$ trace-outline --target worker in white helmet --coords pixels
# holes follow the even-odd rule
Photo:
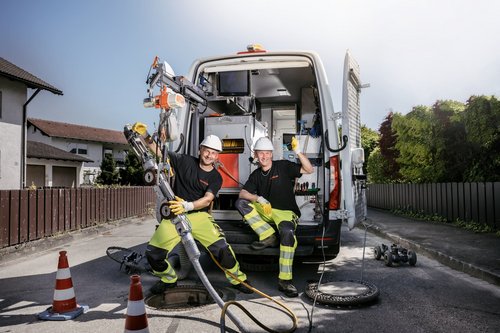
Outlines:
[[[214,167],[222,148],[221,140],[216,135],[209,135],[201,142],[199,150],[199,159],[189,155],[167,152],[172,167],[176,173],[176,179],[173,190],[176,195],[176,199],[169,202],[169,207],[173,215],[185,214],[191,223],[193,238],[201,243],[216,259],[220,264],[240,280],[245,281],[247,277],[240,269],[239,264],[236,259],[233,251],[213,218],[208,212],[209,205],[214,199],[222,185],[222,177]],[[174,226],[169,219],[164,219],[157,228],[146,249],[146,255],[155,275],[161,278],[150,290],[153,294],[162,294],[166,289],[175,287],[177,282],[177,274],[167,259],[168,253],[180,244],[181,239]],[[244,293],[252,293],[252,290],[248,288],[226,273],[227,278],[234,288]]]
[[[292,268],[294,255],[297,244],[297,240],[295,236],[295,231],[300,212],[295,199],[294,190],[294,180],[305,173],[310,175],[313,171],[313,167],[308,158],[300,152],[298,141],[293,136],[291,145],[301,164],[285,160],[273,161],[273,145],[269,138],[263,137],[256,141],[254,149],[254,156],[258,160],[259,168],[252,172],[239,194],[239,198],[234,205],[253,230],[257,233],[259,240],[250,245],[255,250],[261,250],[265,248],[280,245],[279,274],[278,287],[287,297],[295,297],[299,295],[292,281]],[[270,225],[274,223],[279,233],[279,240],[275,234],[275,229]]]

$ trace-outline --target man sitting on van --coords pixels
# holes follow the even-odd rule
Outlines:
[[[168,152],[169,159],[176,174],[176,181],[173,189],[177,196],[175,200],[169,201],[169,208],[174,215],[185,214],[191,223],[191,231],[193,238],[201,243],[219,262],[224,267],[241,281],[245,281],[247,277],[241,270],[232,249],[226,240],[221,230],[207,210],[209,206],[222,186],[222,177],[213,165],[222,149],[222,143],[216,135],[208,135],[199,146],[199,159],[188,155]],[[153,235],[146,249],[146,255],[155,275],[161,278],[150,290],[153,294],[161,294],[167,289],[176,287],[177,281],[177,274],[167,259],[168,253],[180,243],[181,239],[170,220],[163,219]],[[226,272],[226,277],[235,289],[248,294],[253,292]]]
[[[300,164],[285,160],[273,161],[273,144],[267,137],[262,137],[255,143],[254,154],[259,164],[259,168],[252,172],[239,194],[239,198],[234,205],[253,230],[257,233],[259,240],[250,245],[255,250],[261,250],[267,247],[273,247],[278,245],[278,239],[275,234],[275,230],[269,223],[274,223],[279,232],[280,255],[279,262],[279,275],[278,288],[288,297],[298,297],[298,292],[292,281],[292,272],[293,260],[297,242],[295,231],[300,212],[295,199],[294,190],[294,180],[304,174],[311,174],[314,170],[308,158],[299,151],[298,141],[293,136],[291,144],[298,157]]]

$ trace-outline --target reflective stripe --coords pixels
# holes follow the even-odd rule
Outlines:
[[[143,315],[146,313],[145,310],[145,305],[143,300],[137,301],[131,301],[129,300],[127,304],[127,315],[132,316],[136,316]]]
[[[250,226],[251,226],[256,223],[263,220],[261,218],[257,213],[257,215],[250,217],[245,217],[246,220]]]
[[[227,270],[236,276],[239,280],[244,281],[247,279],[247,278],[246,274],[240,271],[238,262],[233,268]],[[235,279],[230,275],[226,273],[226,276],[230,283],[234,285],[237,284],[241,283]]]
[[[272,229],[267,223],[257,228],[253,229],[259,236],[265,232],[271,229]],[[265,223],[264,221],[263,223]]]
[[[280,273],[288,273],[288,274],[292,273],[292,266],[288,265],[280,265]]]
[[[57,273],[56,274],[56,279],[66,279],[71,278],[70,269],[68,268],[64,268],[62,269],[58,269]]]
[[[280,258],[285,259],[292,259],[292,261],[294,257],[294,253],[293,249],[292,251],[281,250],[280,253]]]
[[[75,298],[75,293],[73,288],[69,288],[71,289],[59,290],[54,290],[54,298],[52,298],[56,301],[68,300],[74,298]]]
[[[154,274],[159,277],[160,277],[161,280],[166,283],[172,283],[177,281],[177,276],[175,270],[169,265],[166,271],[160,272],[154,271]]]

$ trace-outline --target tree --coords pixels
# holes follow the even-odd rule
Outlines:
[[[111,154],[105,154],[104,158],[100,166],[101,172],[97,178],[96,182],[100,184],[107,185],[117,184],[119,181],[119,172],[116,167],[116,162]]]
[[[438,154],[436,150],[436,139],[434,136],[435,121],[432,113],[429,107],[423,106],[418,106],[413,108],[411,112],[404,116],[398,113],[394,114],[392,126],[396,134],[397,138],[396,147],[399,152],[399,157],[396,159],[400,166],[400,173],[404,182],[417,183],[434,182],[436,178],[440,176],[441,170],[444,170],[441,166],[442,162],[437,159]]]
[[[398,181],[401,177],[399,171],[399,165],[396,159],[399,157],[399,153],[396,147],[397,138],[392,128],[393,114],[391,110],[384,120],[381,124],[379,130],[380,135],[379,144],[380,149],[379,154],[381,155],[380,159],[381,158],[385,160],[384,165],[384,169],[380,171],[382,172],[384,176],[383,178],[388,180],[389,182],[393,182]]]
[[[469,161],[463,158],[466,148],[465,133],[463,124],[461,120],[461,116],[466,106],[460,102],[449,100],[444,101],[437,101],[434,105],[432,109],[435,118],[434,139],[437,159],[443,162],[442,166],[444,172],[440,172],[438,177],[434,180],[437,182],[459,182],[463,181],[463,172]]]
[[[380,184],[389,183],[393,180],[387,177],[385,171],[388,167],[388,163],[386,159],[382,155],[380,151],[380,147],[376,147],[370,154],[368,158],[367,169],[367,175],[368,183],[376,183]]]
[[[378,146],[379,136],[377,132],[369,128],[365,125],[361,125],[361,144],[364,151],[364,156],[365,162],[363,167],[365,175],[367,173],[367,169],[368,159],[372,151]]]
[[[464,173],[464,181],[500,181],[500,102],[495,96],[472,96],[467,102],[466,107],[462,116],[468,148],[468,154],[467,159],[471,162]]]
[[[134,153],[128,153],[126,157],[123,169],[120,169],[120,183],[123,185],[140,186],[144,186],[144,170],[141,163],[138,158]]]

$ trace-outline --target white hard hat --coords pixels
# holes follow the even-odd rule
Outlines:
[[[269,151],[273,151],[274,149],[273,145],[270,139],[266,137],[262,137],[257,140],[257,141],[254,148],[255,151],[260,150]]]
[[[219,152],[223,151],[222,150],[222,144],[220,139],[215,135],[209,135],[201,142],[200,146],[205,146],[205,147],[213,149]]]

